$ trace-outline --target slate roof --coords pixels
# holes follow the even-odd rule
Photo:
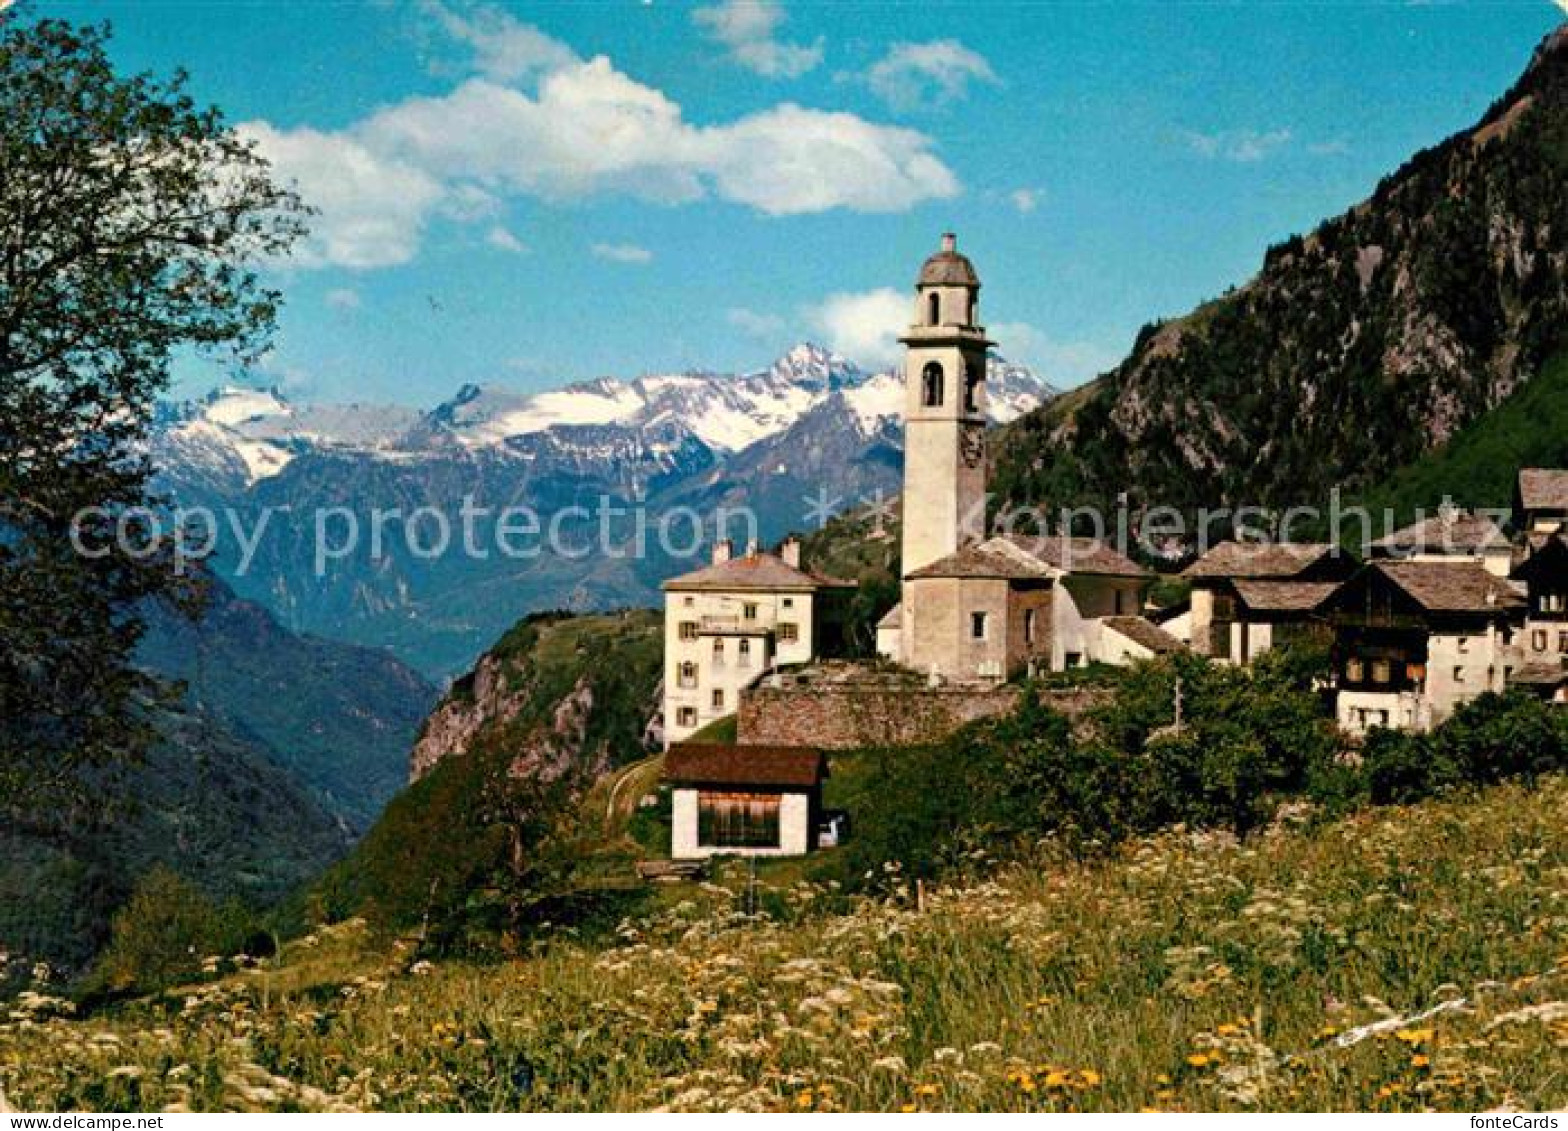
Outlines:
[[[1291,578],[1302,572],[1336,548],[1330,543],[1304,542],[1282,543],[1250,543],[1228,540],[1216,545],[1182,571],[1182,576],[1194,579],[1213,578]]]
[[[1004,534],[992,538],[981,544],[983,549],[1005,545],[1055,569],[1071,573],[1134,577],[1148,577],[1149,572],[1107,543],[1097,539],[1051,535]]]
[[[910,579],[937,578],[957,578],[1023,580],[1050,579],[1053,575],[1044,564],[1030,559],[1020,554],[973,545],[967,545],[952,553],[906,575]]]
[[[817,786],[827,774],[825,758],[819,750],[807,747],[686,743],[676,743],[665,754],[664,778],[673,784],[690,785],[724,785],[758,787],[788,787],[808,789]]]
[[[1114,616],[1102,619],[1103,625],[1157,654],[1164,654],[1184,650],[1184,645],[1175,637],[1142,617]]]
[[[1373,565],[1425,609],[1434,612],[1489,612],[1521,606],[1525,602],[1518,590],[1477,563],[1467,562],[1439,562],[1387,561]]]
[[[1462,554],[1475,554],[1486,548],[1507,544],[1508,540],[1496,522],[1486,516],[1463,511],[1438,514],[1410,525],[1371,543],[1369,549],[1377,556],[1394,556],[1420,552]]]
[[[1568,470],[1536,468],[1524,468],[1518,472],[1518,490],[1521,504],[1526,510],[1568,511]]]
[[[1237,579],[1232,583],[1237,594],[1247,607],[1256,611],[1309,612],[1317,608],[1341,586],[1341,582],[1313,582],[1246,579]]]
[[[780,590],[813,591],[821,589],[854,587],[855,582],[837,579],[789,565],[776,555],[758,552],[733,558],[665,581],[661,587],[666,590],[746,590],[775,591]]]

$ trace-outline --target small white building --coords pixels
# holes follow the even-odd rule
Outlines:
[[[665,756],[665,778],[672,788],[671,858],[678,860],[701,859],[717,855],[801,856],[815,848],[821,809],[821,787],[827,773],[824,755],[812,748],[689,743],[672,746]]]
[[[801,566],[799,541],[789,538],[776,556],[753,548],[734,558],[728,540],[716,544],[711,565],[665,582],[665,634],[664,731],[666,747],[735,712],[740,692],[772,670],[841,652],[845,615],[856,584],[817,574]]]

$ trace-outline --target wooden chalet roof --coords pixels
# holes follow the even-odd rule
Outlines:
[[[759,552],[740,556],[669,579],[661,585],[664,590],[771,591],[814,591],[824,589],[853,588],[856,583],[831,577],[790,565],[776,555]]]
[[[1558,511],[1568,511],[1568,469],[1523,468],[1518,472],[1518,495],[1520,504],[1527,510]]]
[[[1486,613],[1521,606],[1524,600],[1516,588],[1488,571],[1478,562],[1452,562],[1387,561],[1375,563],[1371,568],[1377,570],[1428,612]]]
[[[1216,545],[1183,570],[1181,575],[1193,579],[1220,578],[1293,578],[1336,550],[1332,543],[1299,542],[1285,543],[1250,543],[1228,540]]]
[[[1510,543],[1497,523],[1489,517],[1465,511],[1449,511],[1424,519],[1370,543],[1369,550],[1374,557],[1391,557],[1422,552],[1470,555],[1492,547],[1500,548]]]
[[[983,542],[982,548],[1007,549],[1024,554],[1056,570],[1077,574],[1135,577],[1149,577],[1149,572],[1106,542],[1096,539],[1058,535],[1002,534]]]
[[[1248,608],[1258,611],[1291,612],[1311,612],[1323,604],[1340,586],[1342,582],[1319,582],[1284,580],[1265,580],[1238,578],[1231,583],[1237,595]]]
[[[728,785],[742,787],[791,787],[799,789],[815,788],[827,775],[826,760],[819,750],[810,747],[685,743],[676,743],[665,754],[664,778],[673,784],[692,785]]]
[[[1141,617],[1125,616],[1104,617],[1101,624],[1157,654],[1165,654],[1185,650],[1181,641],[1160,627]]]

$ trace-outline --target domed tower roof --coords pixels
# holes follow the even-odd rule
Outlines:
[[[965,256],[956,251],[956,236],[952,233],[945,233],[942,237],[941,249],[927,259],[923,265],[916,286],[963,286],[979,289],[980,282],[971,261]]]

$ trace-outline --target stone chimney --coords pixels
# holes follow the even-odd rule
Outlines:
[[[787,565],[799,569],[801,562],[801,544],[798,538],[790,536],[781,544],[780,556]]]
[[[728,538],[715,541],[712,551],[712,563],[716,565],[729,561],[733,553],[733,542]]]
[[[956,252],[956,233],[948,232],[942,234],[941,241],[941,250],[944,252]]]

